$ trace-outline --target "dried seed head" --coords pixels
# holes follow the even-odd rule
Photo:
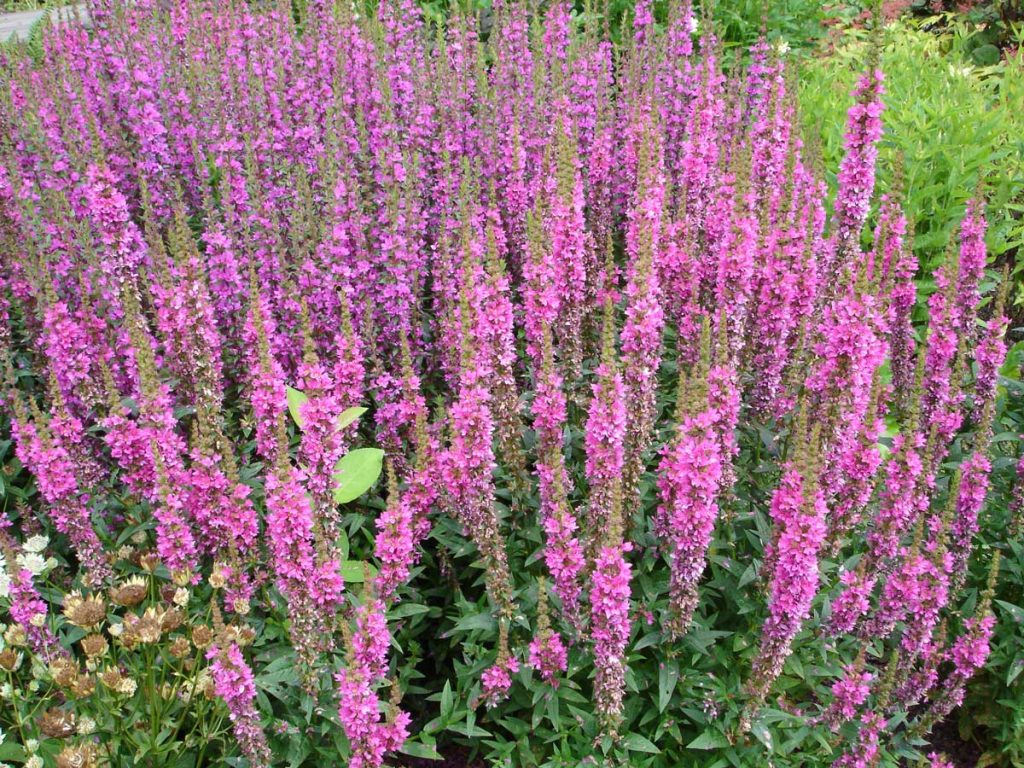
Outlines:
[[[0,652],[0,669],[10,672],[14,672],[20,665],[23,656],[12,648],[6,648]]]
[[[4,640],[6,645],[17,648],[24,647],[27,643],[27,635],[25,629],[19,625],[15,624],[7,628],[4,634]]]
[[[192,641],[195,646],[200,649],[205,649],[212,643],[214,636],[212,629],[204,625],[200,625],[192,628]]]
[[[103,671],[99,676],[100,681],[108,688],[117,691],[123,678],[119,670],[113,667],[110,667]]]
[[[255,638],[255,632],[250,627],[236,624],[232,624],[225,627],[224,635],[227,643],[234,643],[241,647],[245,647],[251,644]]]
[[[71,686],[70,690],[74,698],[85,698],[89,697],[94,693],[96,685],[95,677],[89,674],[79,674]]]
[[[159,555],[155,552],[150,551],[139,555],[139,566],[148,573],[154,573],[160,565],[160,560]]]
[[[67,747],[58,754],[56,758],[56,764],[57,768],[92,768],[97,765],[97,751],[95,745],[87,743],[72,747]]]
[[[172,656],[178,659],[182,659],[189,655],[191,649],[191,645],[188,640],[182,636],[177,636],[171,644],[170,649]]]
[[[97,627],[106,617],[107,605],[100,595],[91,595],[85,598],[77,591],[67,595],[64,600],[63,613],[70,623],[82,629],[91,629]]]
[[[124,582],[120,585],[111,589],[109,593],[111,600],[116,604],[123,607],[133,607],[142,602],[146,595],[147,591],[147,586],[146,582],[142,577],[134,576]]]
[[[49,670],[54,681],[58,686],[66,688],[72,686],[78,676],[79,670],[77,665],[71,658],[58,658],[51,663]]]
[[[176,608],[172,608],[160,614],[160,627],[162,632],[168,633],[178,628],[184,623],[185,617],[183,612]]]
[[[74,713],[57,708],[50,708],[38,718],[37,723],[40,731],[49,738],[64,739],[76,733],[76,725]]]
[[[120,640],[124,646],[130,648],[138,644],[146,644],[158,642],[162,633],[162,623],[163,613],[150,606],[141,616],[130,614],[126,615],[123,622],[123,631]]]
[[[107,652],[109,645],[105,637],[99,634],[94,633],[84,637],[80,642],[81,648],[88,658],[93,658],[101,656]]]

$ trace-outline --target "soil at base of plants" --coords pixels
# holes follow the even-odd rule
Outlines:
[[[982,750],[977,743],[970,741],[964,741],[960,736],[957,724],[960,714],[957,710],[935,727],[930,736],[929,752],[944,753],[956,768],[975,768],[982,754]]]

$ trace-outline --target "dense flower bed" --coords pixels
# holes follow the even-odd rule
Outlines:
[[[988,653],[998,553],[983,553],[989,584],[971,584],[968,565],[988,487],[997,375],[1005,355],[1003,295],[985,303],[985,202],[972,200],[931,295],[925,333],[912,326],[916,266],[897,189],[874,189],[885,77],[870,61],[853,95],[834,207],[800,134],[784,61],[762,41],[744,73],[722,74],[718,42],[680,2],[663,28],[639,1],[629,44],[613,49],[598,17],[554,2],[542,18],[518,3],[497,3],[488,41],[479,40],[476,18],[454,15],[443,31],[426,27],[411,0],[386,0],[370,15],[342,3],[260,8],[230,2],[93,3],[91,33],[71,24],[47,33],[41,61],[11,57],[0,88],[3,396],[16,454],[0,536],[5,714],[18,759],[67,765],[302,764],[304,760],[377,767],[394,751],[429,757],[460,741],[505,764],[681,765],[712,749],[718,764],[876,765],[919,756],[923,735],[957,706]],[[388,482],[370,490],[384,458]]]

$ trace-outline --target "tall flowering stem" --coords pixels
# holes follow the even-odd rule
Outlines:
[[[591,403],[587,418],[584,442],[586,453],[585,475],[590,489],[587,511],[588,558],[592,561],[600,546],[623,470],[627,419],[625,388],[615,347],[615,314],[611,297],[605,298],[602,354],[600,363],[595,372]]]
[[[698,603],[698,585],[706,564],[706,556],[718,514],[718,500],[723,473],[722,447],[715,429],[718,413],[710,406],[707,379],[710,365],[708,327],[705,322],[701,359],[688,374],[684,371],[680,376],[677,412],[678,425],[673,437],[665,448],[659,468],[658,486],[660,501],[655,524],[670,564],[670,584],[668,629],[671,636],[680,637],[688,628]]]
[[[224,647],[212,646],[207,654],[212,663],[210,667],[215,692],[226,704],[234,736],[242,752],[253,766],[270,766],[271,755],[261,724],[260,714],[255,702],[256,690],[253,672],[236,643],[225,643]]]
[[[620,488],[615,490],[603,541],[598,552],[591,577],[590,603],[591,607],[591,637],[594,648],[595,675],[594,684],[596,709],[601,721],[603,731],[614,738],[617,734],[622,717],[625,691],[626,651],[630,635],[630,584],[632,569],[626,558],[632,547],[630,543],[623,540]]]
[[[853,91],[854,105],[850,107],[845,142],[846,154],[841,162],[837,180],[838,190],[835,206],[836,258],[841,259],[855,249],[859,249],[859,238],[868,215],[875,182],[875,169],[878,152],[877,145],[883,130],[881,116],[883,111],[884,77],[883,72],[872,64],[868,72],[862,75]]]
[[[741,729],[749,728],[751,719],[764,700],[791,652],[793,641],[810,612],[812,603],[817,593],[819,580],[818,554],[826,535],[826,508],[823,491],[819,487],[819,468],[816,454],[820,437],[816,428],[808,434],[805,421],[798,431],[803,449],[798,457],[785,468],[780,484],[772,499],[771,514],[775,530],[775,538],[766,560],[770,562],[769,614],[762,629],[761,642],[747,685],[749,698],[741,722]]]
[[[984,666],[991,650],[990,645],[996,622],[991,606],[999,569],[1000,554],[996,550],[991,563],[987,588],[983,593],[973,616],[965,622],[963,634],[955,641],[947,656],[952,667],[940,686],[933,693],[932,699],[918,726],[920,731],[925,732],[934,724],[942,721],[951,711],[962,703],[967,682]]]
[[[627,406],[627,435],[623,493],[623,501],[628,511],[636,501],[637,484],[644,469],[644,456],[649,446],[655,413],[656,379],[661,360],[661,340],[664,322],[658,273],[665,200],[665,183],[660,147],[651,131],[641,133],[637,190],[629,215],[629,226],[627,230],[627,248],[630,266],[625,294],[625,321],[621,335],[623,374],[628,395]]]
[[[562,434],[566,419],[566,403],[561,388],[561,378],[555,367],[550,327],[545,326],[542,332],[541,352],[542,362],[538,375],[537,390],[533,406],[539,453],[537,471],[539,477],[541,525],[546,535],[545,550],[545,561],[552,577],[554,590],[561,600],[563,608],[574,623],[578,623],[578,602],[581,590],[579,581],[584,565],[583,547],[577,534],[577,522],[568,500],[568,481],[562,445]]]

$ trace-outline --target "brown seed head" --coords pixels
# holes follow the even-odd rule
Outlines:
[[[75,717],[73,713],[57,708],[50,708],[37,719],[38,728],[46,737],[57,739],[63,739],[73,735],[76,731]]]
[[[147,585],[145,580],[140,577],[136,576],[129,579],[120,585],[111,589],[109,594],[112,601],[116,604],[123,607],[133,607],[142,602],[146,595],[147,591]]]
[[[0,652],[0,669],[10,672],[15,671],[20,664],[21,658],[20,654],[12,648],[6,648]]]
[[[192,633],[192,641],[197,648],[201,649],[205,649],[212,643],[214,636],[212,629],[204,625],[200,625],[193,628]]]
[[[99,625],[106,617],[107,606],[103,598],[98,595],[92,595],[84,597],[77,591],[67,595],[64,600],[63,613],[70,623],[80,628],[91,629]]]
[[[86,636],[80,641],[81,647],[86,656],[90,658],[101,656],[107,652],[109,644],[105,637],[100,634],[94,633]]]
[[[56,758],[56,764],[57,768],[94,768],[97,764],[97,751],[95,745],[87,743],[72,747],[67,747],[58,754]]]

